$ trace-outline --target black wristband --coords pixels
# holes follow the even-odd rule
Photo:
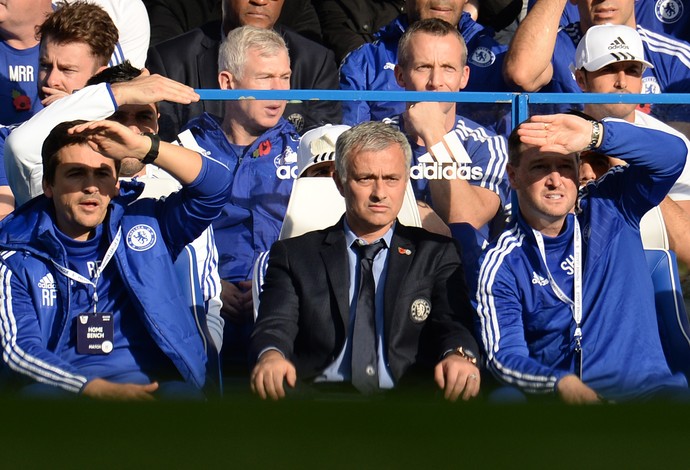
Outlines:
[[[159,154],[159,149],[161,140],[159,135],[157,134],[147,132],[141,134],[151,138],[151,146],[148,152],[141,161],[142,163],[146,164],[150,164],[155,161]]]

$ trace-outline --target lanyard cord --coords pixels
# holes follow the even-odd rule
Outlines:
[[[572,314],[576,327],[573,336],[575,341],[576,363],[578,366],[578,376],[582,379],[582,331],[581,327],[582,317],[582,244],[580,228],[578,220],[574,215],[574,231],[573,235],[574,255],[574,294],[572,299],[568,297],[556,283],[551,273],[546,259],[546,255],[542,233],[532,229],[536,240],[542,260],[545,266],[548,278],[554,292],[559,299],[570,306]]]
[[[94,288],[93,297],[93,310],[95,314],[97,310],[98,297],[97,292],[97,285],[102,273],[110,261],[113,257],[116,250],[120,243],[122,233],[120,226],[113,240],[109,246],[103,259],[94,276],[93,281],[68,268],[62,266],[52,259],[52,261],[57,270],[66,277],[74,281],[84,284],[90,285]]]

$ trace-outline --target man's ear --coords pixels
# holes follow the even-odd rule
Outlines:
[[[221,90],[230,90],[234,89],[234,77],[230,72],[226,71],[221,71],[218,76],[218,82]]]
[[[510,185],[512,189],[517,189],[516,182],[516,171],[514,167],[510,164],[507,164],[506,167],[507,172]]]
[[[394,73],[397,83],[400,87],[405,88],[405,82],[404,80],[402,67],[400,65],[396,64],[394,68]]]
[[[574,73],[576,81],[578,85],[583,92],[586,92],[587,89],[586,72],[580,69],[576,69]]]
[[[53,196],[52,186],[50,186],[45,178],[43,178],[42,181],[42,186],[44,194],[49,198],[52,198]]]
[[[470,70],[469,66],[465,65],[463,68],[463,74],[462,79],[460,83],[459,90],[463,90],[466,87],[469,80],[470,74]]]
[[[343,185],[337,170],[334,172],[332,177],[341,196],[345,197]]]

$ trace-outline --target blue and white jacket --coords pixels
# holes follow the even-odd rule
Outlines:
[[[407,15],[402,15],[376,33],[377,40],[363,45],[346,56],[340,68],[340,90],[404,91],[397,83],[394,73],[394,67],[397,63],[398,42],[408,26]],[[502,65],[507,48],[493,39],[493,31],[478,24],[465,11],[457,27],[466,42],[468,51],[467,64],[471,68],[466,91],[508,91],[502,77]],[[372,120],[379,120],[399,114],[405,110],[405,102],[385,102],[343,101],[343,123],[353,125]],[[463,113],[472,118],[473,114]],[[463,104],[466,108],[470,104]]]
[[[667,364],[659,337],[653,289],[640,239],[639,222],[642,216],[663,199],[683,169],[688,148],[681,138],[667,133],[614,120],[605,120],[601,153],[627,160],[628,167],[616,167],[581,190],[577,214],[582,236],[583,317],[582,321],[583,381],[604,398],[618,400],[645,398],[667,387],[688,386],[684,376],[672,374]],[[474,303],[478,316],[479,333],[489,368],[496,377],[527,392],[553,392],[562,376],[575,373],[575,324],[570,306],[559,299],[554,290],[531,228],[517,211],[517,217],[499,238],[488,247],[482,258],[478,286],[470,286],[476,293]],[[573,287],[573,256],[574,214],[568,214],[564,232],[553,238],[544,236],[546,256],[552,277],[565,294],[572,299]]]
[[[467,180],[471,185],[487,189],[497,194],[500,199],[502,209],[500,214],[509,213],[511,201],[509,184],[506,173],[506,167],[508,160],[506,139],[502,136],[496,134],[473,121],[462,116],[456,115],[456,122],[454,130],[466,151],[471,162],[467,164],[458,164],[456,174],[460,177]],[[428,166],[433,167],[431,163],[420,162],[420,158],[425,156],[427,148],[410,139],[410,144],[413,154],[411,173],[411,180],[416,199],[426,202],[434,207],[429,186],[428,176],[437,177],[441,174],[440,167],[435,167],[436,171],[430,172],[424,167]],[[404,126],[403,114],[383,121],[403,130]],[[490,228],[488,224],[479,231],[485,239],[490,239]],[[499,226],[501,230],[505,225],[505,219],[502,215],[498,218],[503,219]]]
[[[104,234],[111,242],[120,228],[122,239],[116,250],[113,261],[148,332],[159,347],[177,368],[185,381],[200,389],[205,386],[207,357],[200,332],[188,309],[186,301],[174,286],[179,282],[173,267],[173,261],[185,246],[199,236],[213,219],[218,216],[225,201],[230,175],[226,167],[218,162],[204,158],[200,174],[194,182],[164,200],[144,199],[136,200],[144,185],[134,182],[121,182],[121,195],[111,201],[104,225]],[[78,393],[92,377],[86,376],[58,355],[70,338],[70,325],[66,324],[72,289],[68,278],[58,272],[52,261],[67,267],[66,253],[56,234],[53,202],[41,194],[16,210],[0,223],[0,329],[3,351],[3,361],[11,370],[28,378]],[[145,232],[146,244],[133,242],[134,235]]]
[[[251,279],[254,263],[261,253],[268,250],[278,238],[296,174],[296,152],[299,142],[299,136],[292,124],[281,117],[276,126],[267,130],[239,156],[227,140],[217,117],[205,113],[187,124],[185,130],[179,135],[180,143],[186,147],[192,147],[188,142],[190,132],[196,143],[196,150],[211,156],[227,165],[232,174],[232,181],[227,194],[227,201],[220,216],[213,223],[219,257],[219,272],[221,279],[233,282]]]

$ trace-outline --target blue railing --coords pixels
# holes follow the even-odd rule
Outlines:
[[[203,100],[233,100],[250,98],[274,100],[303,101],[314,99],[332,101],[424,101],[511,104],[511,118],[513,126],[529,117],[529,104],[613,103],[676,104],[690,104],[690,93],[666,94],[605,94],[583,93],[521,93],[499,92],[461,92],[449,93],[398,91],[356,91],[334,90],[204,90],[197,90]]]

